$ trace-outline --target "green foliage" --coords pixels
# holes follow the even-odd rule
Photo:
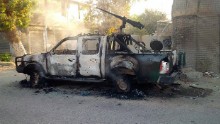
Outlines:
[[[20,28],[26,28],[28,25],[30,21],[30,17],[31,11],[33,7],[35,4],[34,0],[0,0],[0,31],[15,30],[13,29]]]
[[[130,19],[136,20],[134,21],[138,21],[140,22],[145,26],[144,29],[140,30],[136,28],[129,25],[127,25],[127,27],[126,32],[129,33],[133,34],[146,35],[155,33],[157,26],[157,21],[161,20],[165,20],[167,19],[165,14],[163,12],[151,10],[145,10],[145,12],[143,14],[139,15],[135,15]]]
[[[6,62],[10,62],[11,58],[12,58],[11,54],[7,53],[3,53],[5,54],[0,54],[0,61]]]
[[[121,24],[121,20],[118,19],[110,15],[99,10],[94,7],[95,8],[90,8],[89,12],[88,13],[85,17],[84,22],[85,22],[85,26],[91,30],[91,32],[98,31],[103,34],[103,33],[105,34],[109,32],[107,31],[113,28],[119,28]],[[91,5],[96,3],[96,7],[98,7],[113,13],[121,16],[125,16],[127,17],[129,16],[130,4],[130,0],[92,0],[87,3]]]
[[[163,12],[151,10],[145,10],[144,14],[139,15],[135,15],[131,17],[129,16],[130,6],[133,2],[138,1],[136,0],[94,0],[96,1],[92,0],[87,4],[91,5],[95,3],[97,7],[101,8],[118,15],[123,16],[124,16],[133,20],[138,21],[145,25],[145,28],[141,30],[131,26],[132,25],[127,24],[125,30],[126,33],[137,34],[142,35],[151,34],[155,33],[157,26],[157,21],[162,20],[166,20],[166,16]],[[121,24],[121,20],[118,19],[108,14],[104,13],[100,11],[95,8],[91,8],[89,12],[86,16],[84,20],[86,27],[87,27],[93,31],[98,30],[99,32],[107,34],[110,30],[114,28],[117,29],[119,28]]]

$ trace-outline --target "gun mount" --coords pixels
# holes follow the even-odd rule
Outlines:
[[[138,22],[128,19],[125,17],[120,16],[112,13],[100,8],[96,8],[98,9],[113,16],[121,20],[122,20],[122,25],[120,26],[120,30],[121,32],[123,28],[125,28],[126,23],[128,23],[132,25],[132,26],[137,28],[142,29],[144,28],[144,25],[139,22]]]

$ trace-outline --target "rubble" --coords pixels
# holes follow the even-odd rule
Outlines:
[[[203,75],[204,77],[215,78],[219,78],[219,75],[215,74],[217,73],[211,72],[204,72]]]

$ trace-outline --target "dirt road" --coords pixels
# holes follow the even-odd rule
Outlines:
[[[19,74],[12,70],[0,72],[0,124],[58,124],[62,123],[87,124],[134,124],[220,124],[220,78],[204,78],[197,82],[193,82],[187,83],[179,89],[167,90],[162,93],[156,88],[151,86],[140,86],[135,89],[129,94],[116,94],[110,85],[98,84],[83,84],[70,83],[63,85],[58,84],[52,87],[41,89],[33,89],[21,87],[18,82],[25,78],[25,75]]]

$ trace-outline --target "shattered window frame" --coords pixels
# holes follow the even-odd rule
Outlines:
[[[53,51],[53,53],[59,55],[63,54],[66,55],[64,54],[69,55],[76,55],[77,53],[77,46],[78,42],[77,39],[68,39],[66,40],[57,46]],[[74,45],[70,46],[72,45],[70,44],[76,44]]]
[[[99,54],[100,48],[100,39],[99,38],[97,39],[83,39],[82,42],[82,54],[85,55],[94,55]],[[93,46],[89,48],[88,47],[88,46]],[[94,42],[96,43],[91,43]]]

